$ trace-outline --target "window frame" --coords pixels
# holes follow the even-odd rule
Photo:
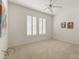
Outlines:
[[[46,18],[42,18],[42,17],[36,17],[36,16],[27,15],[27,19],[26,19],[26,25],[28,25],[26,26],[26,34],[27,34],[27,36],[41,36],[41,35],[46,35],[47,32],[47,21]],[[29,22],[27,22],[28,19],[30,19],[30,21]],[[41,22],[40,22],[40,19],[41,19]],[[29,16],[30,18],[28,18]],[[30,29],[28,30],[28,28]],[[34,19],[35,19],[35,22]],[[30,28],[29,28],[30,25]],[[41,30],[41,33],[40,30]],[[35,31],[35,34],[34,31]],[[29,24],[29,23],[31,23]],[[34,27],[34,26],[36,26]],[[41,29],[40,29],[41,28]],[[30,31],[29,30],[30,30]],[[28,32],[29,31],[29,32]],[[30,33],[30,34],[29,34]]]
[[[47,27],[46,29],[47,21],[45,18],[41,18],[40,16],[39,21],[39,26],[40,24],[40,18],[42,22],[41,23],[41,31],[43,32],[40,32],[40,25],[39,28],[39,35],[46,35],[47,30],[46,32]],[[45,24],[44,22],[45,19]],[[44,32],[44,30],[45,30],[45,31]]]

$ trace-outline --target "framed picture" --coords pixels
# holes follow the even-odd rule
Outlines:
[[[72,22],[68,22],[67,25],[68,30],[69,29],[73,29],[74,25],[74,23]]]
[[[66,22],[62,22],[61,24],[61,28],[66,28]]]

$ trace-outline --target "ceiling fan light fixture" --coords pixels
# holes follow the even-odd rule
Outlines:
[[[56,5],[58,6],[53,5],[55,4],[56,1],[57,3],[57,0],[49,0],[49,4],[48,4],[47,8],[43,9],[46,10],[47,10],[48,8],[49,12],[53,13],[54,12],[53,9],[56,8],[62,8],[62,6]]]

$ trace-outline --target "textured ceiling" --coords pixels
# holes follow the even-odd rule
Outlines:
[[[8,1],[13,2],[27,7],[38,10],[43,12],[50,13],[49,11],[45,10],[44,10],[48,4],[49,0],[10,0]],[[79,7],[79,0],[56,0],[58,1],[54,4],[62,6],[64,8],[54,8],[54,13],[52,14],[55,14],[57,10],[65,8],[78,7]]]

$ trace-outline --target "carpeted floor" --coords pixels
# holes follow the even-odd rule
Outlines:
[[[43,41],[39,42],[26,45],[25,45],[14,47],[16,50],[16,52],[14,53],[10,52],[10,56],[5,58],[8,59],[79,59],[79,46],[78,45],[70,44],[65,42],[54,40],[46,40],[48,41]]]

